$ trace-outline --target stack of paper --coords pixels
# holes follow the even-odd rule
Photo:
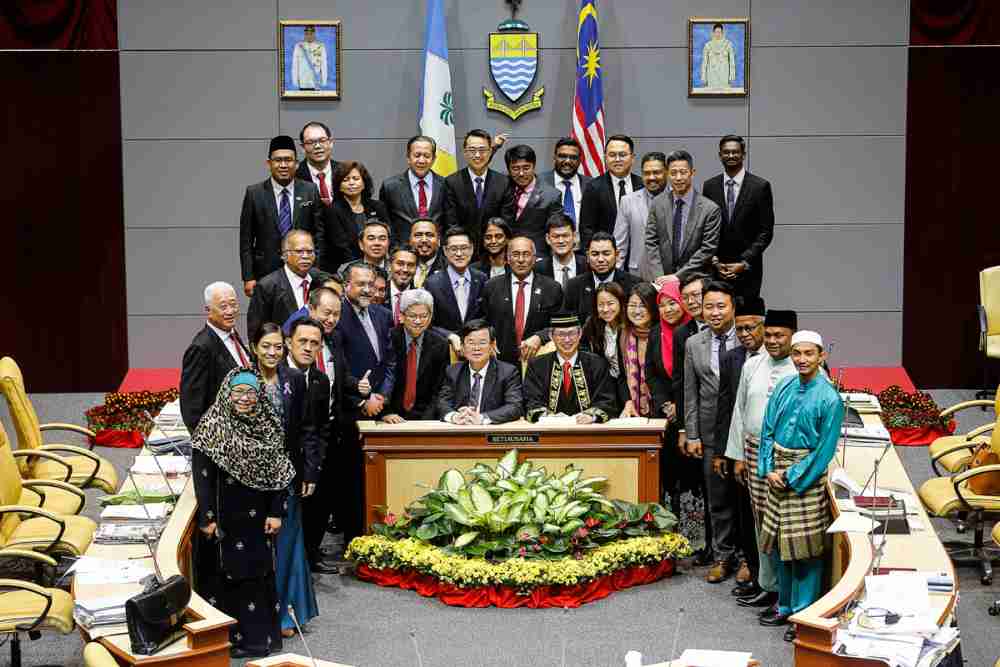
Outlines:
[[[155,502],[157,503],[109,505],[102,510],[100,518],[104,520],[129,521],[143,521],[147,522],[163,520],[168,516],[173,506],[164,502]]]
[[[877,396],[871,394],[861,393],[848,393],[842,392],[841,397],[848,405],[863,414],[876,414],[881,412],[881,407]]]
[[[89,599],[78,599],[74,601],[73,616],[77,623],[87,631],[98,627],[121,624],[126,622],[125,605],[126,601],[132,597],[133,592],[109,596]]]
[[[871,446],[876,445],[881,446],[890,441],[891,438],[889,433],[882,423],[878,422],[861,426],[847,426],[842,429],[842,434],[848,439],[848,444],[865,445]]]
[[[90,556],[81,556],[66,573],[75,575],[77,585],[111,585],[137,583],[147,576],[153,573],[150,567],[137,560],[108,559]]]
[[[143,544],[150,540],[157,540],[162,529],[162,522],[131,521],[127,522],[101,523],[95,532],[93,541],[99,544]]]
[[[175,475],[184,474],[190,471],[190,462],[186,457],[174,455],[148,456],[141,455],[136,457],[130,471],[135,474],[141,474],[160,475],[162,470],[162,474],[171,475]]]

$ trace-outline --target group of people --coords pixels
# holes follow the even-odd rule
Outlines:
[[[249,298],[247,345],[236,330],[240,302],[232,285],[213,282],[204,292],[207,322],[183,355],[181,412],[193,438],[200,525],[204,594],[239,621],[233,632],[234,656],[264,655],[292,632],[289,604],[302,623],[318,613],[310,573],[335,572],[320,544],[331,520],[347,541],[363,532],[363,464],[356,421],[369,418],[386,423],[433,419],[471,426],[568,416],[581,426],[633,415],[667,420],[659,496],[680,518],[683,531],[702,547],[695,557],[713,584],[738,577],[733,593],[740,605],[762,608],[761,624],[778,625],[819,596],[826,517],[822,482],[839,430],[839,398],[822,371],[823,345],[818,333],[798,330],[794,311],[765,310],[760,294],[764,252],[773,238],[773,199],[769,182],[744,170],[744,139],[728,134],[718,144],[723,172],[695,190],[693,158],[684,150],[645,153],[635,175],[632,138],[613,134],[604,150],[609,172],[593,180],[579,175],[581,146],[569,137],[555,143],[553,172],[535,175],[536,152],[527,145],[510,146],[504,154],[508,175],[488,167],[505,138],[472,129],[462,143],[468,166],[444,179],[430,171],[437,149],[429,137],[415,136],[406,143],[407,171],[384,180],[375,200],[371,175],[360,161],[332,161],[332,134],[324,123],[310,122],[299,135],[306,158],[300,163],[291,137],[275,137],[268,148],[269,179],[246,189],[240,227],[242,289]]]

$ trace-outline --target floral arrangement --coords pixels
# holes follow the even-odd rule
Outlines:
[[[893,385],[876,394],[883,409],[883,420],[886,427],[895,428],[935,427],[947,430],[949,426],[950,417],[940,417],[941,409],[931,396],[925,392],[907,392],[897,385]]]
[[[96,432],[105,431],[138,431],[147,436],[154,424],[149,416],[157,413],[168,403],[178,398],[179,392],[175,387],[162,391],[114,392],[106,394],[104,404],[90,408],[85,413],[90,429]]]

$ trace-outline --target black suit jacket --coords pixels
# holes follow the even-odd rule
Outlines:
[[[216,333],[206,324],[195,336],[183,355],[180,384],[180,406],[183,421],[189,432],[193,433],[202,416],[215,401],[218,390],[225,375],[237,365],[231,353]],[[245,349],[246,357],[250,359],[249,350]]]
[[[516,304],[512,298],[511,288],[512,280],[516,279],[512,273],[504,276],[497,276],[487,281],[482,291],[481,315],[492,324],[495,330],[499,359],[511,364],[519,364],[519,352],[516,340],[516,330],[514,317]],[[544,345],[549,339],[548,331],[551,317],[557,313],[562,305],[562,290],[554,280],[534,274],[531,287],[532,292],[528,306],[523,333],[525,339],[538,333]]]
[[[330,335],[324,336],[324,344],[330,351],[334,366],[334,381],[329,384],[330,399],[329,404],[329,425],[327,442],[332,442],[336,440],[340,430],[339,425],[342,420],[356,416],[358,404],[364,399],[358,392],[358,380],[352,373],[345,356],[345,347],[341,338],[340,332],[335,329]]]
[[[663,362],[660,324],[659,323],[651,329],[646,350],[645,367],[646,381],[650,391],[652,403],[652,417],[661,418],[665,417],[662,407],[665,402],[674,402],[673,377],[667,372]]]
[[[487,281],[486,275],[471,266],[468,270],[470,281],[468,288],[468,298],[465,318],[462,317],[449,273],[446,269],[430,275],[422,287],[430,292],[434,300],[433,326],[445,335],[459,333],[466,322],[479,318],[481,305],[480,296],[483,288]]]
[[[617,209],[618,193],[612,182],[612,176],[609,171],[601,176],[593,178],[584,188],[580,207],[579,218],[580,248],[586,249],[593,234],[601,230],[613,235],[614,226],[617,216]],[[635,174],[630,175],[633,191],[642,190],[643,184],[641,178]]]
[[[747,349],[740,345],[725,352],[720,359],[720,374],[716,413],[715,436],[715,451],[720,452],[725,451],[734,406],[742,369],[747,357]],[[762,348],[758,353],[767,354]]]
[[[583,321],[593,314],[594,280],[592,272],[588,271],[570,280],[564,291],[564,309],[569,312],[577,312]],[[621,270],[616,269],[612,277],[612,281],[618,283],[622,288],[627,298],[632,288],[642,281],[639,277]]]
[[[251,297],[247,315],[248,340],[253,340],[255,334],[264,323],[272,322],[282,326],[290,316],[299,310],[294,293],[283,266],[260,279]],[[319,286],[317,280],[317,271],[313,268],[310,272],[310,287]]]
[[[534,188],[520,216],[517,216],[517,209],[515,197],[517,190],[512,179],[508,184],[507,190],[504,195],[502,217],[508,222],[514,235],[523,235],[534,240],[536,256],[543,256],[547,247],[545,239],[547,221],[554,214],[562,211],[562,199],[558,190],[544,185],[536,179]]]
[[[329,381],[315,369],[309,373],[310,379],[308,387],[304,373],[281,363],[278,367],[278,386],[281,393],[283,407],[282,414],[286,450],[296,470],[292,488],[295,493],[299,492],[302,482],[318,483],[326,448],[325,440],[321,438],[317,423],[325,418],[319,411],[321,407],[325,410],[325,404],[328,399]]]
[[[403,326],[398,326],[392,330],[390,337],[396,368],[396,379],[392,395],[384,414],[396,414],[407,420],[424,420],[433,419],[436,406],[435,401],[444,377],[444,373],[450,362],[449,344],[444,338],[429,330],[424,332],[417,368],[415,401],[411,410],[404,410],[403,399],[408,378],[407,363],[407,350]]]
[[[341,196],[335,196],[324,220],[325,227],[324,240],[325,245],[321,256],[322,260],[319,268],[328,273],[335,273],[343,263],[356,259],[360,259],[362,255],[359,245],[360,232],[354,220],[354,214],[345,198]],[[377,200],[371,199],[363,201],[366,218],[377,218],[388,223],[388,215],[385,205]]]
[[[312,174],[309,169],[307,160],[304,159],[299,162],[295,175],[296,178],[306,181],[313,182],[319,189],[319,182],[312,179]],[[338,163],[336,160],[330,159],[331,175],[337,171]],[[331,183],[328,182],[326,187],[331,188]],[[335,194],[331,191],[331,197]]]
[[[517,366],[492,358],[481,386],[480,414],[490,419],[491,423],[498,424],[518,420],[524,413],[521,375]],[[472,384],[470,378],[469,363],[465,361],[448,366],[445,372],[444,380],[437,398],[437,415],[441,420],[449,413],[470,404]]]
[[[734,208],[733,218],[729,218],[725,195],[724,174],[717,175],[704,183],[702,194],[720,206],[722,214],[717,255],[721,263],[731,263],[746,261],[750,267],[734,284],[741,295],[759,295],[763,272],[763,253],[773,240],[774,220],[773,195],[771,185],[768,181],[746,171]]]
[[[551,254],[545,254],[541,259],[536,262],[535,268],[535,272],[550,278],[556,279],[554,272],[555,261]],[[573,277],[578,277],[589,270],[588,260],[582,254],[574,253],[576,275]]]
[[[699,331],[696,320],[692,319],[685,325],[675,329],[673,333],[673,365],[674,371],[672,379],[673,396],[676,405],[677,421],[683,431],[684,417],[684,384],[685,348],[687,339]]]
[[[483,228],[486,220],[501,215],[504,194],[508,185],[508,176],[489,168],[484,175],[484,192],[482,209],[476,205],[475,187],[467,167],[445,178],[444,231],[455,226],[462,227],[469,235],[475,248],[480,248]]]
[[[278,211],[271,178],[247,187],[243,201],[240,219],[239,248],[242,280],[259,280],[282,265],[281,250],[282,237],[278,229]],[[290,201],[292,212],[292,228],[305,230],[312,233],[317,254],[317,262],[322,261],[322,251],[324,244],[326,208],[319,196],[318,188],[312,183],[295,178],[294,183],[294,201]]]
[[[350,365],[350,372],[353,377],[361,379],[367,371],[371,371],[369,377],[372,393],[382,394],[387,400],[392,394],[396,371],[390,336],[393,325],[391,311],[379,305],[369,305],[368,312],[376,332],[379,351],[377,356],[354,308],[346,298],[342,302],[342,314],[336,329],[343,344],[343,352]]]
[[[378,198],[386,206],[394,243],[408,240],[410,236],[410,229],[414,220],[418,218],[418,205],[410,185],[409,170],[388,178],[381,185]],[[441,233],[442,229],[446,186],[443,178],[432,171],[424,177],[432,179],[431,199],[428,203],[428,218],[434,220]]]

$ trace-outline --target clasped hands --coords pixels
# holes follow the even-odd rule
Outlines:
[[[461,406],[452,416],[451,423],[459,425],[478,425],[483,423],[483,416],[474,406]]]
[[[731,280],[735,279],[746,270],[747,266],[745,262],[727,263],[720,263],[717,257],[713,257],[713,264],[719,273],[724,279]]]

